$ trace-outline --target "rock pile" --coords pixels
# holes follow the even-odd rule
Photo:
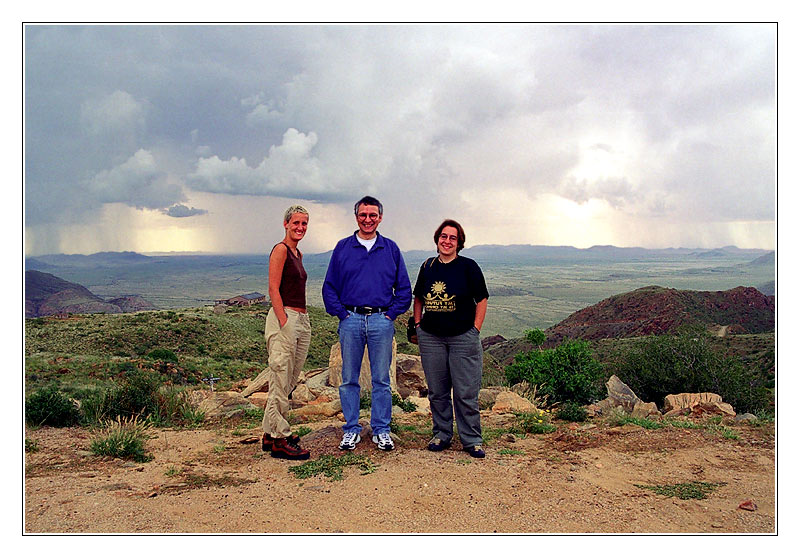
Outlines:
[[[623,382],[615,374],[606,382],[607,396],[604,400],[586,407],[591,417],[607,415],[612,412],[625,413],[637,418],[658,418],[690,415],[694,417],[711,416],[736,417],[736,413],[730,404],[723,402],[722,397],[713,393],[692,393],[670,394],[665,397],[662,413],[654,402],[644,402]]]
[[[659,419],[663,417],[686,416],[697,417],[710,416],[737,417],[733,407],[715,393],[684,393],[667,395],[661,412],[655,402],[644,402],[627,385],[614,375],[606,382],[607,398],[586,407],[590,418],[609,416],[615,413],[641,418]],[[343,421],[338,391],[341,380],[341,353],[337,342],[331,349],[328,367],[315,369],[304,372],[290,399],[293,413],[306,421],[336,417]],[[208,420],[232,417],[252,409],[265,407],[268,390],[268,372],[266,368],[245,386],[241,385],[243,391],[207,392],[198,395],[199,409],[204,411]],[[404,400],[416,404],[416,413],[430,414],[430,407],[427,398],[427,385],[419,356],[396,353],[395,343],[390,372],[392,390]],[[537,407],[526,395],[524,386],[504,387],[495,386],[479,390],[479,405],[484,412],[500,414],[537,412]],[[364,393],[371,388],[368,354],[365,355],[361,371],[361,384]],[[398,406],[393,411],[398,414],[404,413]]]

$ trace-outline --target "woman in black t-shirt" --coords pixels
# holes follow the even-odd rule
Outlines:
[[[438,257],[427,260],[421,267],[414,290],[414,318],[422,363],[428,386],[433,422],[433,438],[427,446],[430,451],[440,451],[450,447],[453,434],[453,410],[462,447],[474,457],[484,457],[478,401],[482,372],[482,349],[479,334],[487,309],[488,293],[482,272],[476,261],[457,255],[464,246],[465,234],[460,224],[452,220],[445,220],[437,229],[434,237],[437,247]]]

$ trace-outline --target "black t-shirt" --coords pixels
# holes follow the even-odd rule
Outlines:
[[[474,326],[476,304],[489,296],[481,269],[475,261],[460,255],[448,263],[443,263],[434,257],[430,263],[426,262],[421,266],[414,289],[414,295],[422,301],[424,313],[420,325],[425,332],[439,336],[448,336],[461,335]]]

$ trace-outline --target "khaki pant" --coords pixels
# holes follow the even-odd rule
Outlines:
[[[266,320],[265,335],[268,352],[269,388],[266,406],[262,423],[263,431],[274,437],[289,437],[292,433],[287,419],[290,408],[288,396],[296,386],[310,346],[311,330],[308,314],[295,311],[289,308],[285,309],[288,319],[286,324],[281,329],[273,309],[270,309]]]

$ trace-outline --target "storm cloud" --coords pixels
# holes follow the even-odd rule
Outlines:
[[[326,236],[313,237],[313,212],[308,247],[323,250],[352,228],[351,203],[365,193],[378,196],[388,208],[384,228],[408,248],[428,247],[430,232],[445,216],[461,219],[474,243],[579,243],[569,219],[593,219],[606,224],[591,236],[600,244],[673,246],[686,241],[684,223],[707,224],[714,233],[698,235],[697,244],[730,244],[721,223],[750,228],[752,245],[769,248],[775,217],[776,102],[775,98],[776,26],[751,25],[191,26],[25,26],[26,143],[25,191],[26,251],[32,254],[59,250],[90,251],[95,245],[70,245],[66,230],[95,228],[98,249],[149,249],[104,242],[103,216],[112,206],[141,214],[130,222],[157,227],[163,218],[186,227],[218,227],[216,250],[229,234],[240,250],[243,238],[263,238],[252,219],[223,220],[240,203],[243,214],[262,201],[261,214],[276,221],[287,201],[310,202],[313,210],[325,216]],[[497,219],[518,224],[510,235],[490,222]],[[643,224],[643,234],[629,234],[635,223]],[[261,250],[256,242],[243,249]]]

